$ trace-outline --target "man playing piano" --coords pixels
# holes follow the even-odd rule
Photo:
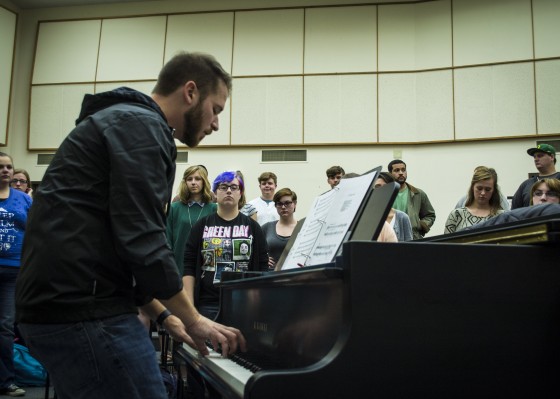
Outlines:
[[[193,344],[204,354],[209,353],[203,341],[209,339],[226,354],[245,347],[245,340],[237,329],[226,327],[201,316],[195,309],[182,285],[171,249],[167,245],[165,233],[165,208],[170,199],[175,170],[175,137],[192,148],[219,127],[218,114],[223,110],[231,88],[231,78],[212,56],[183,53],[174,57],[163,67],[151,97],[127,87],[85,97],[77,125],[60,146],[34,197],[34,205],[30,211],[22,256],[22,266],[16,286],[16,308],[19,327],[31,352],[46,367],[60,399],[97,399],[101,398],[162,399],[167,398],[151,340],[137,317],[138,304],[152,319],[164,324],[174,337]]]

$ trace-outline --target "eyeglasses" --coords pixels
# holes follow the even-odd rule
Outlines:
[[[275,203],[275,207],[278,208],[286,207],[286,208],[292,205],[294,203],[291,201],[287,201],[283,202],[277,202]]]
[[[548,191],[536,190],[533,194],[534,197],[540,197],[543,195],[544,195],[548,198],[556,198],[560,197],[560,193],[559,193],[555,191]]]
[[[230,185],[224,184],[219,184],[217,188],[220,191],[226,192],[226,191],[230,190],[233,192],[238,191],[240,188],[240,186],[235,184]]]
[[[14,179],[10,181],[12,182],[10,183],[15,184],[19,183],[22,184],[28,184],[28,180],[22,179]]]

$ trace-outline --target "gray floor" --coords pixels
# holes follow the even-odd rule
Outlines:
[[[26,392],[25,396],[23,396],[23,398],[30,399],[44,399],[45,397],[45,388],[43,387],[22,387]],[[53,399],[54,397],[54,393],[52,387],[51,387],[48,398]],[[0,395],[0,398],[8,398],[8,396],[2,395]]]

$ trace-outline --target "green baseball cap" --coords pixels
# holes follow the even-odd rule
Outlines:
[[[554,147],[548,144],[540,144],[535,148],[531,148],[527,150],[527,153],[531,156],[532,156],[537,152],[542,152],[546,153],[555,157],[556,153],[556,151]]]

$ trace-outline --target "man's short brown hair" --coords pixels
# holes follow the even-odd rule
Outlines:
[[[209,94],[217,93],[219,81],[223,81],[230,93],[232,88],[232,78],[222,67],[214,57],[208,54],[194,52],[194,53],[181,52],[176,55],[166,63],[160,72],[158,78],[156,85],[152,92],[166,97],[189,81],[195,82],[202,99],[205,99]]]
[[[339,174],[345,175],[345,173],[344,169],[340,166],[333,166],[329,168],[328,168],[326,172],[327,177],[331,177],[330,178],[334,177]]]
[[[277,176],[272,172],[263,172],[258,178],[258,180],[259,184],[265,182],[266,182],[270,179],[273,179],[274,183],[277,184]]]

